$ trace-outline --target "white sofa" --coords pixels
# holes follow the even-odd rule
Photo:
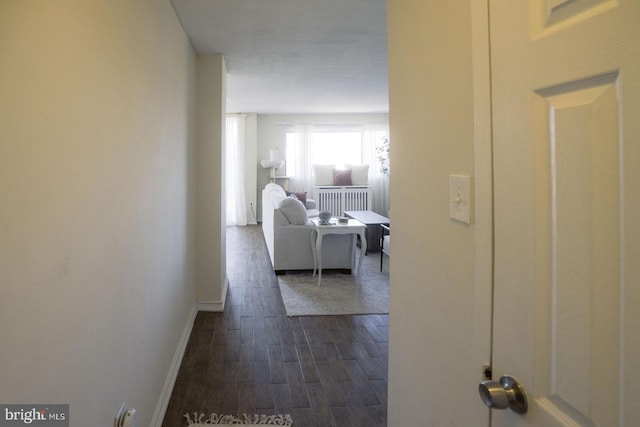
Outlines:
[[[279,185],[270,183],[262,190],[262,228],[271,261],[276,274],[282,274],[289,270],[313,270],[314,264],[311,242],[312,225],[309,218],[319,215],[314,200],[308,199],[302,215],[297,211],[293,217],[289,209],[294,202],[288,198],[286,193]],[[351,235],[328,235],[323,238],[322,259],[323,269],[352,270],[354,261],[352,257],[353,251],[353,239]],[[294,219],[293,224],[289,220]]]

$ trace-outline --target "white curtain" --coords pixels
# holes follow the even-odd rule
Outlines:
[[[287,158],[292,157],[296,161],[287,163],[287,175],[293,177],[289,184],[289,190],[296,192],[308,192],[310,198],[312,193],[312,164],[310,144],[312,129],[312,125],[298,125],[289,127],[288,132],[292,132],[293,144],[287,144]],[[291,163],[294,163],[293,170],[289,169]]]
[[[389,136],[388,125],[384,124],[368,125],[359,126],[362,133],[362,164],[369,164],[369,183],[372,193],[371,210],[387,217],[389,208],[389,177],[380,172],[380,166],[377,156],[376,147],[381,144],[384,138]],[[288,132],[292,132],[293,144],[287,144],[287,158],[293,157],[295,161],[295,166],[293,170],[287,169],[287,175],[293,177],[289,184],[290,191],[313,193],[312,166],[314,162],[311,150],[311,141],[314,125],[298,125],[289,127]]]
[[[376,147],[382,143],[384,138],[388,137],[388,126],[384,125],[366,125],[363,129],[363,164],[369,164],[369,183],[371,187],[372,195],[372,201],[371,206],[372,210],[384,216],[388,216],[389,204],[389,177],[380,171],[380,163],[377,157]]]
[[[229,114],[226,119],[226,144],[225,148],[226,154],[226,226],[247,226],[246,200],[245,195],[245,170],[244,166],[245,158],[245,116],[238,114]]]

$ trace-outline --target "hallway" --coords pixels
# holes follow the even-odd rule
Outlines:
[[[224,313],[199,312],[179,372],[163,425],[169,427],[186,425],[183,413],[254,414],[291,414],[295,427],[387,426],[388,315],[320,316],[287,318],[276,278],[271,266],[260,226],[227,227],[227,271],[230,283]]]

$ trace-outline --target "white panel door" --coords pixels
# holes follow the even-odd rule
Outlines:
[[[640,426],[640,0],[490,0],[490,17],[494,146],[495,250],[493,377],[510,374],[521,382],[528,394],[529,412],[522,416],[508,410],[492,410],[492,426]]]

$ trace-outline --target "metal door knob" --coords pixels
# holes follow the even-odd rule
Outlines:
[[[484,381],[479,384],[479,393],[484,404],[488,407],[494,409],[505,409],[509,408],[519,414],[523,414],[527,412],[528,406],[526,395],[524,389],[517,380],[510,376],[505,375],[501,377],[499,381]]]

